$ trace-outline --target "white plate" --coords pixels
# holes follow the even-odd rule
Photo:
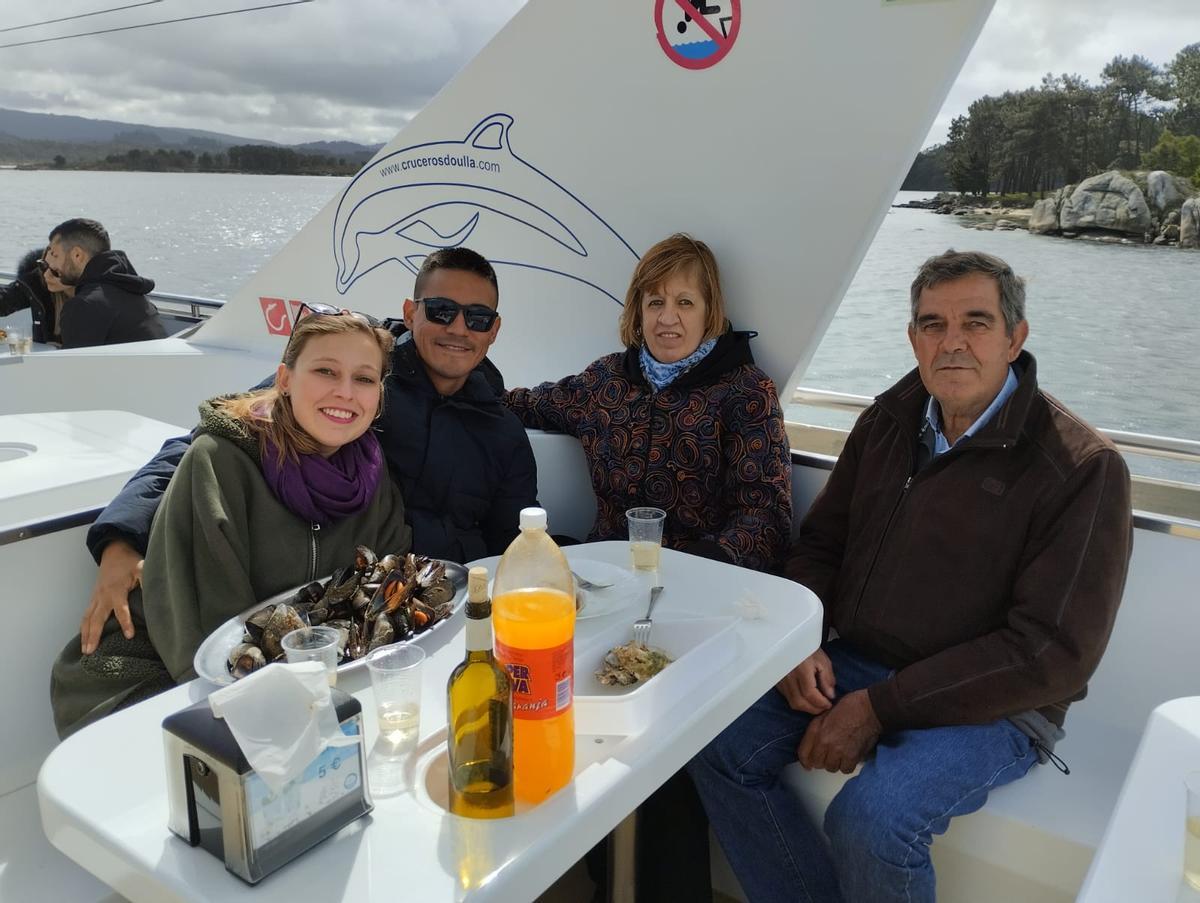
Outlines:
[[[737,619],[732,617],[696,618],[671,616],[655,617],[649,645],[663,649],[673,660],[662,672],[647,680],[627,686],[609,686],[601,684],[595,675],[609,649],[631,640],[631,624],[615,624],[575,648],[574,683],[575,724],[578,733],[625,735],[642,733],[673,711],[690,690],[724,668],[737,656],[740,642],[736,629]]]
[[[300,587],[298,586],[261,602],[225,622],[210,634],[202,643],[195,654],[193,665],[198,676],[218,685],[227,685],[234,682],[228,670],[227,662],[230,651],[241,641],[245,631],[244,624],[246,618],[267,605],[290,601]],[[424,639],[443,627],[466,602],[466,569],[456,562],[443,562],[447,567],[447,575],[453,582],[457,591],[451,615],[439,621],[427,630],[415,635],[409,642],[421,645]],[[353,671],[365,666],[365,657],[338,666],[338,673]]]
[[[572,558],[569,563],[572,570],[582,578],[597,583],[612,583],[611,587],[577,591],[583,603],[576,616],[577,620],[602,617],[627,608],[644,597],[648,605],[648,590],[630,571],[608,562],[583,558]]]
[[[585,558],[567,557],[570,568],[584,578],[599,583],[612,583],[610,587],[588,591],[577,590],[583,606],[577,611],[576,620],[602,617],[631,607],[644,600],[648,606],[648,586],[630,571],[608,562]],[[499,555],[469,563],[487,568],[493,579],[499,561]],[[493,581],[489,578],[488,595],[492,596]]]

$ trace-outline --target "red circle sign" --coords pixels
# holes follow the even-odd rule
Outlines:
[[[704,69],[714,65],[726,56],[736,39],[740,28],[740,0],[655,0],[655,15],[658,40],[663,50],[671,61],[686,69]]]

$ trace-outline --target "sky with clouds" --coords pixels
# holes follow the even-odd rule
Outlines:
[[[346,139],[369,143],[388,141],[521,6],[525,0],[317,0],[273,9],[22,47],[0,47],[0,108],[79,115],[154,125],[199,128],[286,143]],[[1045,73],[1076,73],[1095,83],[1104,64],[1117,54],[1140,54],[1162,66],[1187,43],[1200,40],[1199,0],[1145,0],[1136,4],[1111,0],[997,0],[996,7],[925,143],[943,141],[949,121],[980,95],[1036,85]],[[4,0],[0,7],[0,45],[268,4],[279,0],[76,0]],[[132,4],[131,9],[30,28],[20,26]]]

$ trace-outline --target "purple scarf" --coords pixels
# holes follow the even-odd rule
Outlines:
[[[380,444],[372,432],[368,431],[358,439],[341,447],[329,459],[317,454],[301,454],[298,462],[289,456],[279,465],[277,447],[267,438],[262,471],[270,488],[283,505],[298,516],[310,522],[329,525],[365,509],[374,496],[380,480],[383,462]]]

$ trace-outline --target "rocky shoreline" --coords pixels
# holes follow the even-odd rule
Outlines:
[[[894,206],[933,210],[937,214],[963,216],[970,221],[973,228],[984,231],[1025,229],[1034,234],[1118,244],[1146,244],[1184,248],[1200,248],[1200,194],[1188,179],[1162,171],[1124,173],[1114,170],[1059,189],[1028,207],[1006,207],[977,198],[944,192],[930,199]]]

